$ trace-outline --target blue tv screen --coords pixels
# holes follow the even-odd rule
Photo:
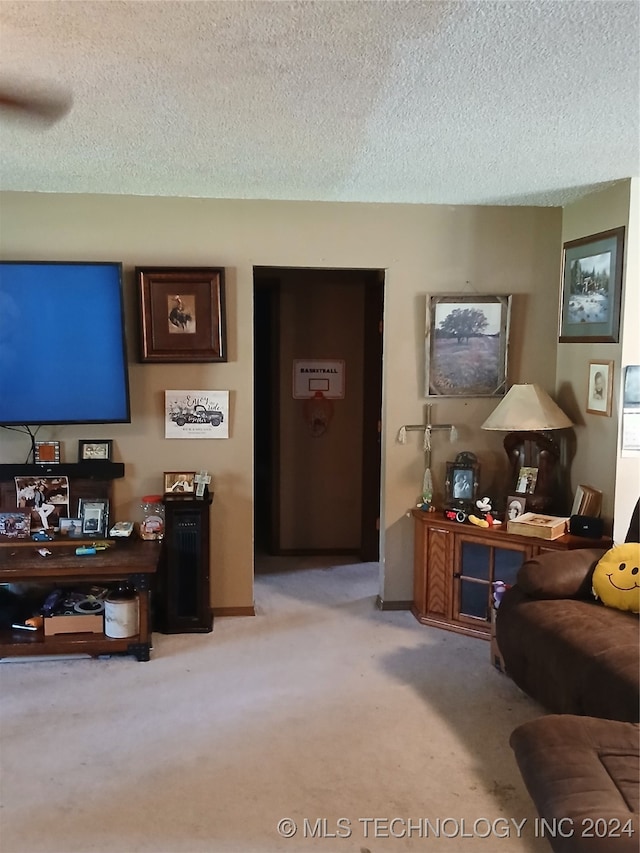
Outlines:
[[[21,425],[130,422],[130,413],[127,355],[124,325],[121,264],[108,262],[30,262],[0,261],[0,425]]]

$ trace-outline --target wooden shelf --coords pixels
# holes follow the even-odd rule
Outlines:
[[[76,479],[109,480],[124,478],[125,468],[124,463],[101,461],[85,461],[80,463],[36,464],[30,464],[10,463],[0,464],[0,481],[11,479],[15,477],[42,476],[65,476]]]
[[[81,633],[46,636],[41,631],[31,632],[9,629],[0,632],[0,657],[53,655],[82,653],[93,656],[120,653],[132,654],[140,661],[149,661],[151,646],[150,591],[161,550],[161,542],[127,541],[116,541],[106,550],[90,556],[77,556],[71,543],[53,550],[51,556],[41,557],[37,552],[36,543],[30,543],[31,547],[16,548],[4,543],[0,545],[0,583],[16,583],[20,582],[47,583],[51,586],[71,586],[85,583],[100,584],[125,580],[137,590],[139,601],[139,634],[125,639],[107,637],[104,633]]]
[[[14,629],[0,630],[0,658],[11,657],[21,657],[41,655],[84,654],[92,656],[131,652],[135,654],[138,649],[143,643],[139,635],[124,639],[111,638],[101,633],[60,634],[53,636],[45,636],[42,630],[35,632],[27,632]]]

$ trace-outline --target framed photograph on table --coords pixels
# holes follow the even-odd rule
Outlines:
[[[560,310],[560,323],[559,342],[619,342],[620,311],[625,228],[621,227],[565,243],[563,249],[562,296]]]
[[[7,541],[23,539],[28,539],[30,534],[30,512],[14,511],[0,512],[0,541]]]
[[[112,452],[113,440],[109,439],[94,439],[90,440],[79,440],[78,453],[78,462],[93,461],[111,461],[112,457]]]
[[[516,492],[519,494],[533,494],[535,491],[538,473],[538,467],[522,466],[519,471],[516,488]]]
[[[448,507],[471,507],[476,500],[479,481],[479,466],[477,462],[470,462],[457,461],[446,463],[445,498]]]
[[[136,267],[140,314],[140,362],[227,362],[225,290],[225,269],[210,267],[166,268],[156,267]]]
[[[607,416],[611,416],[614,362],[610,361],[589,361],[589,369],[586,412],[593,414]]]
[[[62,537],[77,538],[83,534],[81,528],[82,526],[80,518],[60,518],[59,523],[59,532]]]
[[[80,502],[79,514],[81,525],[81,532],[83,536],[92,536],[98,538],[105,537],[108,530],[109,503],[108,499],[98,499],[90,500],[82,499]]]
[[[511,495],[507,497],[506,506],[506,513],[505,511],[506,520],[514,520],[524,513],[526,510],[526,496],[520,494],[518,495]]]
[[[512,296],[508,295],[428,295],[426,315],[425,354],[426,396],[471,397],[501,396],[505,394],[511,305]]]
[[[194,494],[195,490],[195,472],[164,472],[164,494]]]

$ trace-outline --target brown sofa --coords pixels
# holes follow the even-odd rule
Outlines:
[[[517,685],[551,712],[592,716],[631,722],[639,721],[640,667],[640,636],[638,615],[604,606],[594,599],[591,589],[592,572],[604,550],[583,549],[571,552],[549,552],[525,562],[518,573],[516,584],[505,593],[496,615],[496,639],[507,673]]]
[[[596,601],[591,590],[591,575],[604,550],[584,550],[569,552],[548,552],[524,563],[514,586],[504,594],[496,618],[496,640],[507,672],[517,685],[553,713],[528,722],[513,731],[510,740],[522,777],[540,816],[549,828],[545,835],[555,853],[635,853],[639,849],[640,763],[640,631],[638,615],[609,608]],[[635,509],[626,541],[637,541],[640,500]]]
[[[640,834],[637,820],[640,813],[639,774],[640,757],[639,740],[640,729],[636,724],[571,715],[549,715],[527,722],[514,730],[510,739],[522,777],[540,816],[537,835],[546,837],[554,853],[638,853]]]

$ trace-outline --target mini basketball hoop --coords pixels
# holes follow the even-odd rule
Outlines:
[[[326,398],[322,391],[315,391],[314,395],[304,401],[303,408],[303,416],[309,427],[312,437],[318,437],[324,434],[327,430],[333,415],[334,410],[332,401]]]

